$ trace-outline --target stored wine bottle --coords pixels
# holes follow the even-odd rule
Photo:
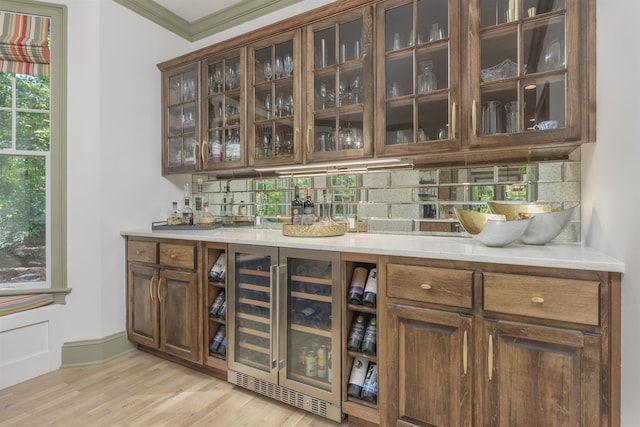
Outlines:
[[[296,311],[293,315],[293,323],[300,325],[311,325],[311,320],[315,314],[320,312],[319,306],[315,304],[311,304],[306,306],[300,310]]]
[[[361,346],[361,351],[366,354],[375,355],[376,353],[377,334],[376,317],[371,317],[366,327],[364,334],[363,340]]]
[[[224,320],[226,317],[226,299],[222,304],[220,308],[217,313],[217,317]],[[365,331],[365,335],[366,337],[366,333]]]
[[[221,290],[220,292],[209,309],[209,316],[213,317],[217,317],[218,316],[218,312],[220,309],[222,305],[225,300],[225,294],[224,290]]]
[[[292,224],[300,225],[302,216],[303,207],[299,197],[299,186],[294,186],[294,197],[291,202],[291,206]]]
[[[376,307],[377,287],[377,268],[372,268],[369,272],[365,287],[364,289],[363,302],[364,305],[369,306]]]
[[[377,381],[377,366],[375,362],[370,362],[365,379],[361,392],[361,397],[362,399],[373,403],[377,403],[378,384]]]
[[[315,206],[311,196],[312,191],[310,187],[307,187],[306,192],[306,198],[303,204],[302,222],[301,220],[302,225],[313,225],[315,222]]]
[[[223,339],[220,344],[219,349],[218,347],[217,353],[223,356],[226,356],[226,350],[227,340],[226,333]]]
[[[347,346],[348,350],[355,351],[359,351],[363,340],[366,325],[365,316],[360,313],[356,313],[353,320],[350,332],[348,337]]]
[[[360,396],[364,383],[368,369],[367,368],[367,363],[364,359],[360,358],[355,358],[350,375],[349,380],[347,391],[347,395],[353,397],[360,399]]]
[[[367,269],[363,267],[356,267],[354,270],[351,281],[348,293],[348,302],[352,304],[356,304],[361,305],[363,301],[364,289],[367,278]]]
[[[222,341],[226,334],[226,329],[225,325],[221,325],[218,329],[212,341],[210,342],[209,349],[211,353],[216,353]]]
[[[224,277],[226,266],[226,253],[222,252],[218,257],[215,263],[211,269],[208,275],[209,279],[214,282],[219,282],[224,281]]]

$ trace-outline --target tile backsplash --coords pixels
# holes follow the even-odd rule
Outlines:
[[[207,175],[193,175],[194,189],[197,178],[204,178],[204,192],[208,199],[211,211],[215,216],[240,215],[254,216],[258,212],[263,219],[263,227],[282,227],[277,217],[290,217],[290,203],[295,185],[300,186],[300,199],[305,200],[307,187],[311,188],[318,216],[324,189],[331,198],[331,215],[337,221],[352,216],[368,222],[368,231],[382,233],[413,233],[459,235],[462,230],[454,213],[454,207],[488,212],[486,200],[519,200],[533,202],[548,202],[567,207],[580,202],[580,159],[558,161],[537,162],[500,166],[460,167],[390,171],[360,174],[333,174],[309,177],[256,178],[225,180],[208,180]],[[568,228],[555,240],[573,242],[580,242],[580,216],[579,209]]]

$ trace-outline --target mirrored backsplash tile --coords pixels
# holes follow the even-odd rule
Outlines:
[[[193,175],[194,183],[198,177],[205,179],[204,191],[208,199],[211,211],[217,216],[236,215],[240,212],[253,216],[257,213],[266,218],[274,218],[265,226],[282,227],[276,217],[290,217],[290,204],[295,186],[300,186],[300,197],[304,202],[307,187],[311,188],[317,216],[322,214],[322,198],[325,191],[331,196],[331,216],[339,220],[352,215],[367,222],[369,232],[388,233],[417,233],[439,235],[460,235],[462,230],[454,213],[455,207],[488,212],[487,201],[519,201],[552,203],[557,206],[570,206],[580,201],[580,159],[475,167],[459,167],[390,171],[360,174],[333,174],[309,177],[263,178],[210,181],[206,175]],[[578,210],[570,225],[556,240],[570,242],[580,242],[580,214]]]

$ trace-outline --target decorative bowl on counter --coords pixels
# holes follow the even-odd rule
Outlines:
[[[475,239],[487,246],[495,247],[499,247],[507,245],[520,238],[523,234],[531,222],[531,218],[522,219],[508,220],[505,215],[497,214],[488,214],[455,208],[455,212],[464,230]]]
[[[523,243],[533,245],[543,245],[557,237],[568,225],[575,211],[579,207],[578,203],[566,209],[558,208],[557,209],[548,204],[511,203],[499,202],[487,202],[491,212],[498,214],[504,214],[507,219],[515,215],[522,217],[523,215],[530,216],[532,220],[531,223],[520,238]]]

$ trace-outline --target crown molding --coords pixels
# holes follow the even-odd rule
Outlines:
[[[259,17],[279,10],[297,3],[303,0],[247,0],[190,23],[152,0],[112,0],[191,42],[193,42],[249,21]]]

